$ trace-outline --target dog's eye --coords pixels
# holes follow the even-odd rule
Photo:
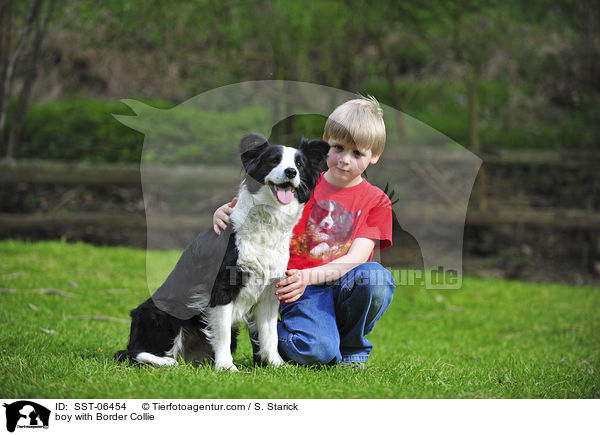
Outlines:
[[[298,160],[297,162],[296,160],[296,166],[299,168],[303,167],[302,161]]]

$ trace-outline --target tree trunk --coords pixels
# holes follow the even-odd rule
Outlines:
[[[12,159],[14,156],[21,138],[22,129],[27,111],[31,89],[37,77],[37,69],[39,65],[41,43],[46,33],[48,24],[52,16],[55,0],[50,0],[43,23],[38,20],[35,24],[35,34],[31,50],[28,57],[25,61],[24,70],[24,82],[14,110],[11,119],[11,125],[6,155],[8,159]]]
[[[11,48],[12,20],[13,0],[0,0],[0,84],[4,84],[10,57]],[[4,92],[1,91],[4,88],[0,88],[0,104],[0,108],[4,107]],[[2,129],[0,129],[0,147],[4,142],[5,138]]]
[[[18,58],[21,52],[28,41],[32,29],[33,23],[37,20],[43,0],[32,0],[28,9],[22,34],[15,50],[8,62],[4,76],[4,80],[2,84],[2,94],[0,112],[0,140],[3,140],[5,127],[12,84],[12,80],[15,66]],[[12,158],[12,156],[7,154],[8,159]]]

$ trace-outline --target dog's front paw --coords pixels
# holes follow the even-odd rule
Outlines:
[[[268,364],[274,366],[274,367],[278,367],[284,364],[284,361],[278,354],[268,359]]]
[[[239,372],[239,371],[235,365],[236,364],[230,363],[217,363],[214,368],[218,371],[222,371]]]

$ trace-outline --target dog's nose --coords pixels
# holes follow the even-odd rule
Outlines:
[[[284,174],[290,179],[293,179],[297,174],[297,170],[293,168],[288,168],[284,170]]]

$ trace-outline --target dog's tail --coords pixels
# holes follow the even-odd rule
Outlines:
[[[178,364],[175,358],[165,356],[161,357],[148,352],[142,351],[131,351],[123,350],[115,353],[114,357],[117,361],[122,362],[128,361],[135,364],[150,364],[156,366],[173,366]]]

